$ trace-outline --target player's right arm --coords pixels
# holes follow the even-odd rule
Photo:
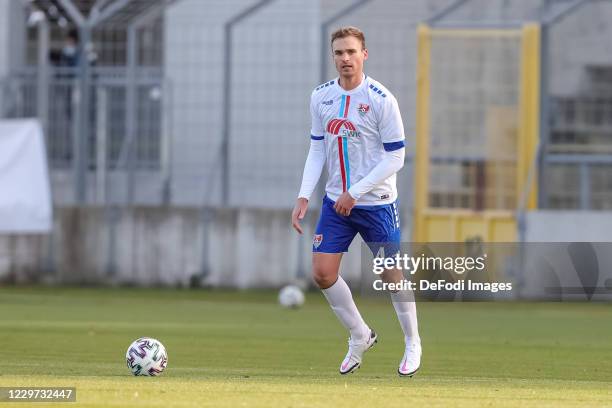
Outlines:
[[[320,177],[326,160],[325,141],[325,133],[318,109],[317,98],[315,92],[311,95],[310,111],[311,113],[311,140],[309,151],[304,168],[300,191],[292,213],[292,226],[299,234],[303,233],[300,222],[304,217],[306,213],[309,199],[315,189]]]

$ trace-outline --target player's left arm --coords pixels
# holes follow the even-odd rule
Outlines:
[[[405,152],[405,139],[403,125],[399,108],[396,100],[392,95],[388,95],[383,103],[379,118],[379,131],[384,150],[381,161],[361,180],[349,188],[348,192],[342,194],[336,202],[336,209],[339,213],[347,215],[362,195],[370,191],[389,177],[398,172],[404,166]]]
[[[395,150],[385,151],[382,160],[372,169],[370,173],[357,183],[350,188],[348,192],[356,201],[364,194],[370,191],[391,176],[399,171],[404,166],[405,153],[405,149],[403,146],[400,148],[396,148]]]

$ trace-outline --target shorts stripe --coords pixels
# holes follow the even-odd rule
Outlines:
[[[397,208],[395,201],[392,205],[393,213],[393,217],[394,223],[396,228],[399,228],[400,224],[399,220],[399,216]]]

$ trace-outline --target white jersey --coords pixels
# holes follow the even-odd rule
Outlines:
[[[393,151],[404,147],[404,129],[398,105],[394,96],[383,86],[373,79],[364,75],[364,79],[358,87],[347,92],[338,83],[338,79],[332,80],[317,87],[312,94],[310,107],[312,119],[311,138],[315,140],[324,140],[325,144],[328,179],[326,186],[326,192],[329,198],[336,201],[340,195],[367,175],[382,160],[385,150]],[[393,174],[370,191],[362,195],[357,201],[357,205],[379,205],[392,203],[397,199],[396,175]]]

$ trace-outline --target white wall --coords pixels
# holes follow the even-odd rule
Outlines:
[[[303,239],[289,227],[290,212],[275,210],[217,210],[212,212],[212,220],[207,230],[202,223],[201,212],[197,209],[186,209],[158,207],[140,207],[122,211],[113,227],[109,213],[100,207],[83,208],[59,208],[55,213],[53,235],[0,235],[0,282],[117,285],[128,284],[140,286],[188,286],[193,276],[201,274],[205,235],[207,239],[209,275],[202,283],[216,287],[252,288],[257,287],[277,287],[296,280],[301,269],[306,280],[310,283],[310,252],[313,225],[317,218],[316,211],[304,222],[305,234]],[[350,257],[345,275],[349,281],[359,276],[359,247]],[[109,274],[108,264],[112,260],[116,266],[115,274]],[[114,255],[109,244],[115,242]]]
[[[305,231],[303,240],[289,227],[289,210],[213,210],[210,229],[203,229],[200,210],[156,207],[139,207],[123,211],[117,221],[113,235],[108,215],[103,208],[64,208],[56,210],[54,235],[0,235],[0,282],[28,283],[40,281],[50,283],[155,286],[188,286],[193,276],[201,272],[204,236],[208,240],[209,274],[204,283],[216,287],[252,288],[261,287],[276,287],[295,281],[300,270],[306,283],[310,282],[311,236],[318,215],[314,211],[304,223]],[[568,289],[595,286],[602,288],[612,282],[612,253],[610,249],[611,214],[604,212],[537,211],[528,214],[528,242],[521,273],[523,285],[519,295],[541,299],[553,299],[545,288],[559,286]],[[341,274],[355,290],[359,290],[362,276],[360,240],[356,239],[343,260]],[[116,265],[116,274],[108,276],[109,243],[114,237],[116,252],[112,257]],[[584,292],[574,293],[568,292],[561,297],[570,300],[585,300]],[[507,277],[499,270],[499,280],[515,281],[518,271]],[[610,299],[610,293],[598,293],[594,299]],[[595,243],[574,245],[574,252],[567,243],[583,241]],[[517,244],[505,248],[519,248]]]
[[[585,211],[540,210],[527,213],[527,225],[526,242],[612,242],[612,213],[604,211]]]
[[[580,290],[585,287],[596,288],[591,294],[593,299],[610,301],[612,295],[608,289],[612,283],[612,250],[612,213],[603,211],[544,211],[540,210],[527,213],[526,255],[523,264],[524,296],[528,297],[541,298],[546,288],[559,287],[563,288],[562,293],[547,293],[548,299],[567,300],[587,300],[589,290]]]

